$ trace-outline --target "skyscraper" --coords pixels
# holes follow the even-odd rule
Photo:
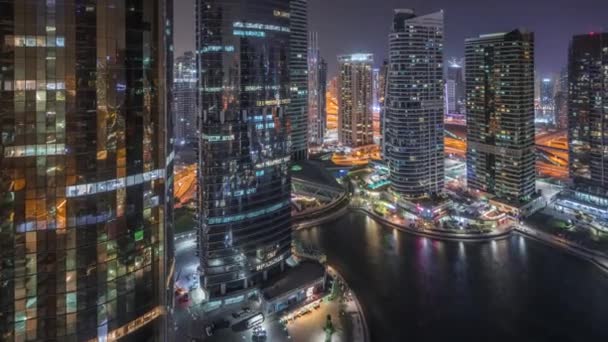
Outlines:
[[[291,183],[289,171],[290,153],[287,106],[290,96],[289,61],[290,15],[289,2],[281,0],[255,1],[227,0],[197,0],[196,17],[199,87],[198,107],[200,118],[201,138],[199,144],[199,200],[200,214],[199,243],[201,259],[202,284],[212,302],[237,299],[271,275],[282,270],[290,253],[291,244],[290,199]]]
[[[173,288],[168,267],[172,262],[172,195],[172,127],[167,96],[171,88],[172,1],[115,1],[111,7],[105,2],[62,0],[6,0],[0,2],[0,137],[0,341],[115,341],[165,341],[170,339],[166,327],[167,305],[172,305]]]
[[[557,128],[564,129],[568,128],[568,73],[567,68],[563,68],[560,74],[556,88],[555,99],[555,113],[556,121],[555,123]]]
[[[550,77],[543,77],[540,81],[539,114],[538,112],[536,116],[541,121],[545,123],[552,124],[555,122],[555,79]]]
[[[311,146],[318,146],[323,144],[326,128],[326,102],[327,80],[327,64],[321,56],[318,43],[318,36],[316,32],[311,32],[309,39],[308,64],[308,80],[309,84],[308,89],[308,144]]]
[[[446,107],[445,109],[447,114],[465,114],[465,87],[463,67],[463,61],[458,59],[452,58],[447,64],[446,93],[445,97],[446,99]]]
[[[569,112],[568,118],[570,174],[577,185],[589,185],[593,188],[602,188],[608,191],[608,136],[608,124],[605,119],[608,114],[608,71],[608,33],[600,33],[574,36],[570,46],[568,68],[569,92],[568,108]]]
[[[516,30],[511,32],[482,35],[478,37],[467,39],[465,43],[466,64],[467,114],[467,176],[469,189],[480,190],[495,196],[497,200],[518,208],[529,202],[535,193],[534,105],[534,34]]]
[[[343,145],[349,147],[358,147],[373,144],[372,111],[373,88],[372,79],[373,54],[353,54],[338,56],[339,67],[338,84],[338,100],[339,104],[338,125],[338,130],[339,142]]]
[[[394,17],[392,30],[389,36],[389,61],[387,83],[385,129],[385,158],[389,168],[392,191],[405,198],[413,199],[441,193],[444,185],[444,127],[443,123],[444,105],[443,58],[443,11],[417,16],[411,9],[396,9]]]
[[[291,126],[291,153],[293,161],[303,160],[308,158],[308,107],[307,103],[308,99],[308,60],[307,56],[308,48],[308,33],[307,12],[308,0],[289,0],[290,6],[290,13],[289,70],[291,86],[291,101],[287,108]]]
[[[173,103],[174,109],[174,114],[176,119],[175,126],[175,141],[180,145],[196,143],[197,139],[196,105],[197,85],[196,62],[194,53],[190,51],[175,59],[174,68],[174,99]]]

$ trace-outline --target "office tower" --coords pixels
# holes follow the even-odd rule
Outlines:
[[[590,187],[608,189],[608,137],[607,133],[608,125],[605,118],[608,114],[608,108],[605,104],[608,100],[608,50],[608,33],[601,33],[574,36],[570,46],[568,68],[569,91],[568,110],[568,130],[570,162],[570,174],[576,185],[590,185]]]
[[[309,38],[308,63],[308,80],[309,84],[308,89],[308,144],[311,146],[319,146],[323,144],[326,127],[326,102],[327,80],[327,65],[321,56],[318,43],[318,34],[312,31]]]
[[[290,201],[291,182],[289,171],[290,154],[289,137],[289,121],[286,109],[290,96],[289,66],[290,10],[288,2],[282,0],[254,1],[228,0],[197,0],[196,17],[199,86],[198,107],[200,119],[201,137],[199,144],[199,201],[200,213],[199,244],[201,260],[202,284],[211,302],[219,304],[241,298],[248,288],[254,287],[275,273],[283,270],[285,261],[290,255],[291,242]]]
[[[555,122],[555,82],[553,78],[545,77],[540,80],[539,112],[536,116],[541,122],[547,123],[551,123],[551,124]]]
[[[338,56],[339,69],[338,82],[338,131],[339,141],[342,145],[353,148],[373,144],[372,111],[373,88],[372,79],[373,54],[353,54]]]
[[[171,85],[171,1],[114,2],[110,7],[105,2],[6,0],[0,2],[0,137],[0,337],[1,341],[115,341],[170,341],[166,327],[167,305],[172,305],[173,287],[168,268],[172,261],[171,179],[171,119],[167,98]]]
[[[546,77],[541,80],[540,100],[541,105],[543,108],[552,107],[554,103],[555,83],[553,79]]]
[[[196,102],[197,88],[196,60],[193,52],[187,52],[175,59],[174,68],[174,89],[173,93],[174,97],[173,103],[174,109],[174,114],[176,119],[175,126],[175,140],[179,145],[192,144],[197,142]]]
[[[521,207],[532,199],[535,192],[534,104],[534,34],[516,30],[511,32],[482,35],[478,37],[467,39],[465,43],[466,63],[467,113],[467,174],[469,189],[483,191],[492,195],[498,200],[513,207]]]
[[[465,114],[465,87],[463,67],[463,60],[454,58],[448,61],[447,69],[446,88],[446,99],[446,114]]]
[[[387,81],[385,129],[385,156],[390,172],[391,188],[395,193],[405,198],[413,199],[441,193],[444,185],[444,128],[443,124],[444,104],[443,59],[443,11],[417,16],[411,9],[396,9],[392,29],[389,35],[389,60]]]
[[[307,103],[308,99],[308,60],[307,56],[308,44],[307,0],[289,0],[290,6],[290,30],[289,53],[289,70],[291,86],[291,101],[288,107],[288,114],[291,125],[291,155],[293,161],[308,159],[308,107]]]

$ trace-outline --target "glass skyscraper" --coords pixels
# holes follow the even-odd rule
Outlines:
[[[290,9],[288,1],[280,0],[254,1],[230,0],[197,0],[196,12],[199,89],[198,103],[201,134],[199,146],[200,171],[199,188],[200,223],[199,238],[201,261],[202,283],[212,302],[238,298],[273,274],[283,269],[291,247],[290,199],[291,183],[289,171],[290,157],[290,120],[286,109],[290,101],[289,49],[290,27]]]
[[[196,58],[194,53],[190,51],[179,57],[175,58],[174,69],[174,88],[173,92],[174,98],[173,102],[174,114],[176,119],[175,126],[175,140],[177,144],[182,145],[191,144],[197,142],[196,100],[197,92]]]
[[[309,84],[308,89],[308,143],[312,146],[318,146],[323,144],[326,128],[326,102],[327,80],[327,64],[321,56],[318,43],[318,36],[316,32],[311,32],[309,39],[308,64],[308,80]]]
[[[173,285],[171,280],[172,238],[172,126],[167,98],[171,85],[171,1],[2,0],[0,4],[0,304],[0,341],[124,341],[163,341],[171,339],[166,328],[167,306],[172,304]]]
[[[517,30],[507,33],[488,34],[465,40],[467,105],[467,172],[468,188],[478,190],[494,195],[497,200],[515,207],[521,207],[532,200],[535,192],[534,81],[534,34]]]
[[[308,60],[307,56],[308,48],[308,0],[289,0],[290,6],[290,13],[289,68],[291,87],[291,100],[288,106],[288,113],[290,121],[291,129],[292,150],[291,154],[294,161],[308,159]]]
[[[608,114],[608,108],[606,104],[608,100],[608,33],[598,33],[574,36],[570,45],[568,69],[569,94],[568,101],[568,130],[570,162],[570,175],[577,185],[601,189],[604,194],[608,187],[608,124],[605,119]]]
[[[444,185],[444,127],[443,123],[444,109],[443,54],[443,11],[420,16],[408,9],[399,9],[395,11],[392,30],[389,36],[389,59],[385,108],[384,131],[385,142],[384,158],[387,162],[390,172],[391,190],[402,197],[412,199],[431,196],[442,192]]]
[[[465,114],[465,87],[464,80],[463,61],[455,58],[450,60],[447,64],[446,93],[446,107],[445,109],[447,114]]]
[[[342,145],[353,148],[373,144],[372,110],[373,102],[373,54],[353,54],[338,56],[339,69],[338,82],[338,107],[339,111],[338,120],[338,131],[339,141]]]

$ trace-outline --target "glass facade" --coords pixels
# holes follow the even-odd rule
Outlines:
[[[338,56],[339,69],[338,82],[338,131],[339,141],[343,146],[352,147],[358,147],[373,144],[372,110],[373,102],[373,54],[353,54],[349,55]]]
[[[197,84],[196,65],[195,54],[190,51],[175,59],[174,68],[174,82],[173,93],[174,97],[173,106],[176,120],[175,125],[175,140],[178,145],[188,145],[197,143],[197,132],[196,109]]]
[[[312,31],[309,37],[308,64],[308,143],[312,146],[318,146],[323,145],[326,128],[326,102],[327,80],[327,64],[321,56],[318,41],[318,34]]]
[[[303,160],[308,158],[308,103],[308,60],[307,56],[308,48],[308,0],[289,0],[290,6],[290,15],[289,68],[291,87],[291,101],[287,109],[291,124],[292,153],[292,160],[296,161]]]
[[[464,73],[463,69],[464,61],[460,59],[453,58],[447,63],[446,94],[445,96],[446,100],[446,114],[465,114],[465,94]]]
[[[608,33],[600,33],[574,36],[570,45],[568,71],[568,114],[569,164],[570,175],[578,185],[588,185],[608,190],[608,137],[606,133],[608,126],[606,119],[608,115],[608,108],[606,104],[608,100]]]
[[[389,35],[389,59],[385,111],[385,158],[390,170],[391,190],[402,197],[412,199],[432,196],[443,192],[444,182],[444,127],[443,123],[444,107],[443,54],[443,12],[436,12],[418,17],[411,9],[401,9],[395,11],[392,31]]]
[[[200,183],[199,200],[201,226],[199,230],[202,282],[211,299],[228,298],[260,283],[274,272],[280,272],[290,254],[291,243],[290,200],[291,183],[289,169],[291,147],[290,134],[291,127],[286,108],[290,101],[289,49],[290,27],[289,1],[280,0],[256,1],[226,0],[198,0],[196,8],[197,42],[197,58],[199,81],[198,105],[201,135],[199,141]]]
[[[165,322],[172,291],[171,280],[165,276],[172,261],[171,228],[171,204],[165,201],[166,193],[171,193],[171,161],[170,118],[167,114],[166,92],[171,73],[166,71],[171,39],[171,1],[0,0],[0,256],[0,341],[111,341],[122,337],[124,341],[168,340]]]
[[[483,191],[496,196],[498,200],[517,205],[527,203],[532,199],[535,192],[534,81],[534,34],[517,30],[507,33],[488,34],[475,38],[467,39],[465,44],[467,104],[467,181],[470,189]]]

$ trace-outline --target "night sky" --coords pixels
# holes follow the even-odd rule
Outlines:
[[[464,49],[464,39],[486,33],[503,32],[518,28],[525,28],[536,33],[536,70],[541,75],[553,72],[559,72],[566,62],[569,40],[573,34],[596,32],[608,29],[608,0],[309,0],[309,30],[319,32],[321,52],[330,65],[330,75],[334,75],[336,68],[336,55],[345,53],[368,52],[374,53],[378,66],[386,56],[387,40],[394,8],[414,8],[418,14],[424,14],[442,9],[445,11],[446,59],[453,56],[462,56]],[[175,40],[177,56],[185,51],[194,49],[194,0],[175,0]]]

